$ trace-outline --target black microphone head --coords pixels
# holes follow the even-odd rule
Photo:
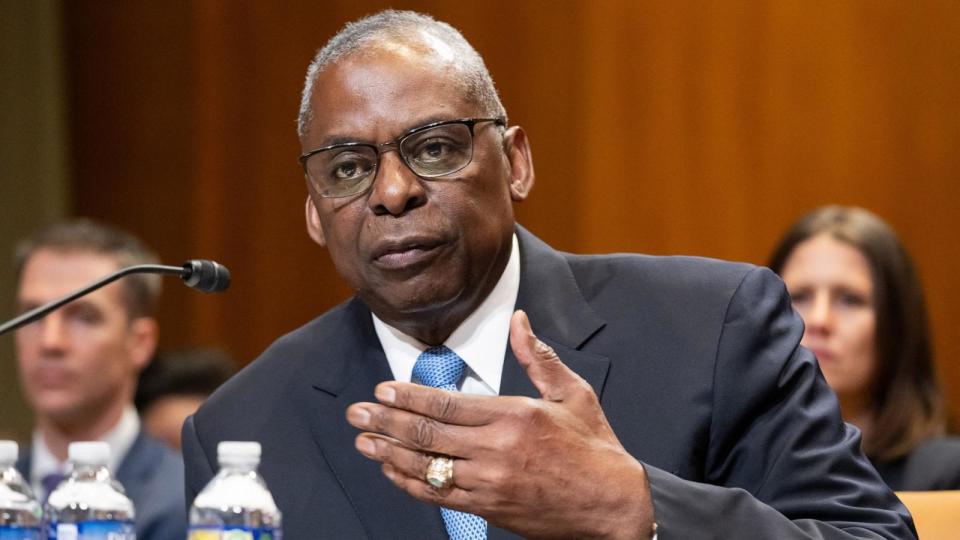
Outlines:
[[[185,284],[192,288],[208,293],[219,292],[228,288],[230,283],[231,278],[229,270],[224,266],[212,260],[198,259],[194,259],[184,263],[181,277]]]

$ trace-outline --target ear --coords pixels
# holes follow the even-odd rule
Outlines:
[[[139,317],[130,321],[130,327],[128,337],[128,347],[133,364],[138,372],[143,370],[152,360],[158,344],[159,334],[159,329],[157,320],[151,317]]]
[[[528,139],[523,129],[519,126],[513,126],[507,130],[504,139],[504,150],[510,166],[510,189],[512,201],[519,202],[525,200],[533,186],[535,175],[531,151]]]
[[[308,234],[312,240],[322,247],[326,245],[324,233],[319,215],[311,197],[308,195],[306,199],[305,208],[306,225]]]

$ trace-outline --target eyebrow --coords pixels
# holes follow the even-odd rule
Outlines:
[[[87,299],[81,298],[68,303],[59,307],[51,312],[66,312],[78,309],[92,309],[101,310],[99,305]],[[16,308],[21,314],[46,304],[46,302],[41,302],[29,300],[17,300]]]

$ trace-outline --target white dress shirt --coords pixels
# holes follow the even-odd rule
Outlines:
[[[108,464],[108,468],[114,476],[120,464],[134,443],[140,431],[141,423],[136,411],[132,405],[128,405],[124,410],[117,425],[97,440],[107,442],[110,447],[110,460]],[[55,473],[68,474],[69,470],[68,463],[59,461],[50,450],[40,432],[35,430],[32,437],[31,454],[31,486],[38,497],[44,497],[49,494],[43,492],[42,481],[45,476]]]
[[[520,265],[518,241],[514,233],[512,241],[511,255],[503,272],[495,287],[481,304],[449,337],[444,344],[464,360],[468,368],[460,390],[472,394],[494,396],[499,394],[504,358],[508,344],[510,320],[514,310],[519,289]],[[410,382],[415,362],[420,354],[427,349],[427,345],[387,324],[372,314],[375,330],[385,353],[395,379],[399,381]]]

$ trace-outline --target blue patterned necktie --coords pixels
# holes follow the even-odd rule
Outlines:
[[[463,376],[465,365],[464,361],[450,349],[442,345],[429,348],[419,356],[414,366],[412,376],[413,382],[450,391],[458,391],[457,386]],[[450,540],[485,540],[487,536],[487,523],[482,517],[441,507],[441,514],[447,530]]]

